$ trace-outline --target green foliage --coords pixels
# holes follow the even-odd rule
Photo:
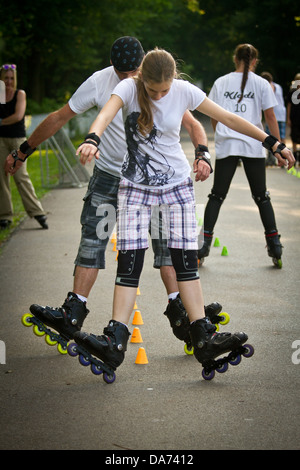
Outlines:
[[[298,3],[293,0],[245,0],[238,2],[231,0],[125,0],[43,0],[32,2],[0,0],[1,21],[0,26],[0,62],[17,63],[19,86],[25,89],[29,99],[42,104],[43,113],[47,103],[44,99],[52,99],[47,112],[66,102],[68,98],[85,79],[95,71],[109,65],[110,48],[113,41],[121,35],[133,35],[139,38],[146,51],[156,46],[166,48],[182,61],[182,68],[196,81],[200,80],[207,92],[215,79],[233,69],[232,56],[234,48],[241,42],[249,42],[259,49],[261,62],[257,72],[268,69],[277,81],[286,88],[300,67],[297,46],[299,41],[300,15]]]

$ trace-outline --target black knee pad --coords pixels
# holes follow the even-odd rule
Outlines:
[[[115,284],[127,287],[132,287],[137,288],[139,284],[140,277],[143,266],[145,253],[145,249],[141,249],[137,250],[133,250],[119,251],[118,256],[118,262],[117,273],[116,277]]]
[[[189,281],[199,279],[197,250],[187,250],[170,248],[170,251],[173,265],[176,272],[177,281]]]
[[[218,203],[221,205],[224,201],[226,197],[226,193],[225,195],[218,194],[216,193],[212,190],[210,194],[208,196],[209,199]]]
[[[270,201],[270,193],[267,191],[265,191],[257,195],[252,194],[252,196],[255,202],[258,206]]]

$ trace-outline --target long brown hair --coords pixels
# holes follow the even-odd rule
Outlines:
[[[145,135],[151,131],[153,127],[153,117],[150,99],[145,88],[144,83],[160,83],[170,81],[176,76],[176,62],[170,53],[162,49],[155,48],[154,50],[148,52],[145,56],[142,63],[140,72],[136,80],[138,102],[141,108],[141,112],[138,121],[139,129],[142,135]]]
[[[236,48],[234,52],[234,57],[235,61],[239,64],[244,61],[244,68],[242,80],[241,85],[241,95],[238,101],[239,102],[241,102],[243,98],[244,91],[248,77],[251,61],[258,58],[258,51],[255,47],[250,44],[241,44],[236,47]]]

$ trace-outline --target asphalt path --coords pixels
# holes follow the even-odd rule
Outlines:
[[[73,265],[80,236],[79,218],[86,188],[54,189],[44,197],[43,204],[48,212],[49,230],[40,230],[34,220],[26,218],[4,247],[0,256],[0,293],[1,303],[0,326],[0,450],[95,450],[110,451],[110,456],[125,450],[128,457],[141,450],[165,452],[186,452],[206,450],[290,450],[300,448],[300,416],[299,401],[300,379],[299,273],[300,257],[300,178],[278,168],[267,168],[267,180],[284,249],[282,269],[276,269],[267,253],[262,225],[241,165],[237,170],[228,197],[224,203],[215,230],[220,246],[211,248],[211,254],[199,270],[206,304],[217,300],[231,316],[230,324],[221,327],[221,331],[245,331],[256,353],[211,381],[202,380],[200,363],[183,352],[183,344],[174,337],[164,314],[167,299],[158,271],[153,269],[153,253],[151,247],[147,252],[137,302],[143,321],[139,327],[143,343],[129,343],[125,360],[116,373],[116,381],[110,385],[81,365],[76,358],[59,354],[55,346],[49,346],[21,323],[21,318],[33,302],[59,307],[72,287]],[[89,313],[83,330],[100,334],[110,318],[116,266],[116,253],[111,242],[107,250],[105,271],[101,271],[88,302]],[[200,217],[212,184],[211,178],[204,183],[194,184]],[[137,353],[142,346],[149,362],[145,365],[135,364]],[[192,164],[193,148],[184,134],[182,144]],[[209,133],[211,153],[214,159],[214,147]],[[222,256],[224,246],[228,255]],[[136,326],[130,325],[131,333]]]

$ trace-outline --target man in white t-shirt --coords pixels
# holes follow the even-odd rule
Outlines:
[[[121,111],[113,121],[103,135],[99,144],[100,158],[96,160],[94,170],[84,200],[84,204],[81,216],[82,234],[77,256],[75,262],[73,289],[68,295],[63,305],[59,308],[45,307],[35,304],[30,307],[32,313],[49,326],[54,328],[69,339],[73,338],[73,333],[81,328],[88,311],[86,307],[87,298],[97,278],[99,269],[105,269],[105,251],[111,232],[106,232],[106,238],[98,237],[96,227],[103,218],[97,214],[97,210],[101,204],[108,204],[116,209],[121,168],[126,150],[124,126]],[[111,49],[111,66],[96,72],[85,81],[77,90],[65,106],[49,115],[35,130],[26,143],[26,154],[18,150],[19,161],[13,161],[11,154],[7,158],[6,167],[7,171],[13,174],[38,145],[54,134],[73,117],[88,110],[95,106],[100,110],[110,98],[111,93],[119,82],[136,74],[144,55],[143,47],[136,38],[125,36],[116,40]],[[165,240],[153,240],[154,258],[154,268],[160,268],[161,275],[167,291],[171,300],[177,302],[178,289],[175,274]],[[186,113],[182,121],[183,125],[189,133],[195,148],[200,144],[207,145],[207,139],[203,127],[190,113]]]

